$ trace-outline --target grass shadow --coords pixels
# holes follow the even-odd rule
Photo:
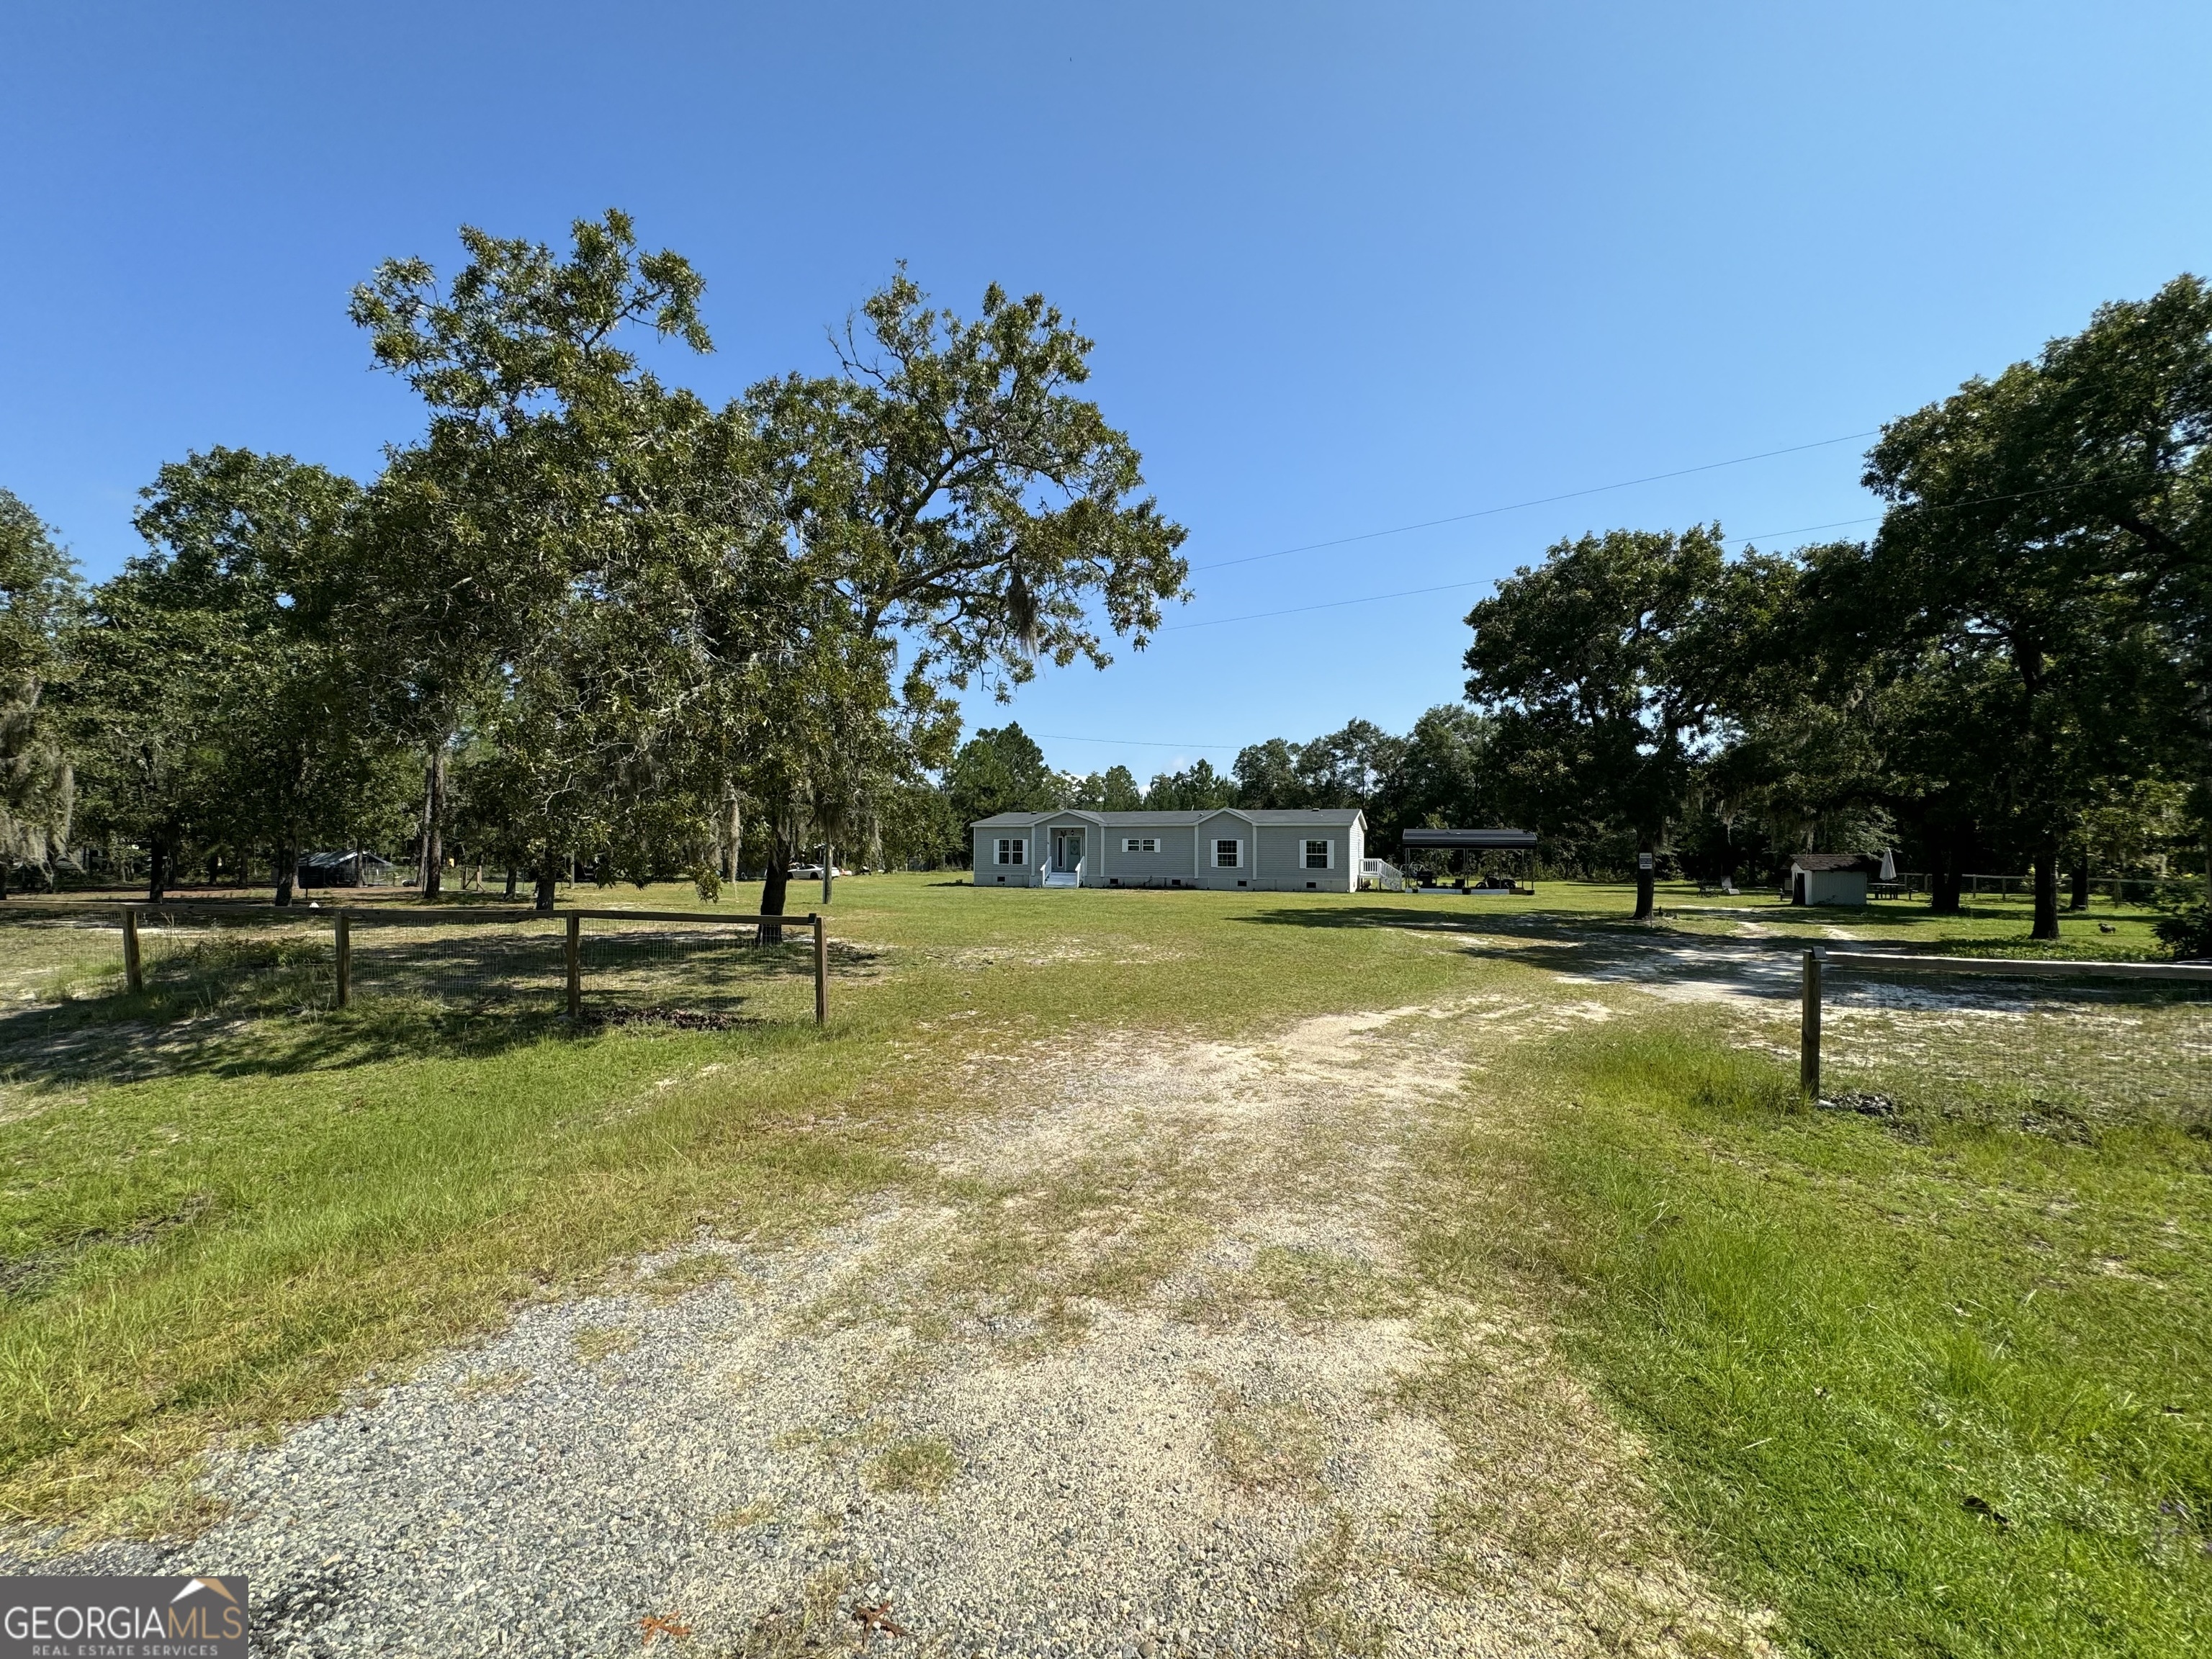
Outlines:
[[[293,1074],[426,1058],[485,1060],[550,1039],[586,1040],[612,1024],[643,1031],[811,1024],[811,945],[805,940],[765,947],[679,929],[584,934],[584,1019],[567,1018],[565,947],[556,922],[528,934],[471,925],[459,936],[427,918],[355,930],[351,1006],[337,1008],[335,955],[329,935],[313,924],[214,929],[185,945],[147,929],[143,991],[123,990],[120,962],[92,971],[112,987],[102,994],[0,1011],[0,1080],[35,1088],[127,1083],[189,1072],[222,1079]],[[872,978],[884,953],[832,941],[828,957],[834,978]]]

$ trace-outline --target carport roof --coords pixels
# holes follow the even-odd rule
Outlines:
[[[1535,848],[1538,839],[1534,832],[1509,828],[1476,829],[1435,829],[1411,828],[1401,832],[1401,845],[1406,848],[1480,848],[1506,850],[1528,850]]]

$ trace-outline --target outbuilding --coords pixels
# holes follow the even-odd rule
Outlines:
[[[1080,809],[997,814],[973,823],[975,884],[981,886],[1201,888],[1216,890],[1356,891],[1365,853],[1364,815],[1357,809],[1248,809],[1230,807],[1207,811],[1109,811]]]
[[[1878,866],[1878,860],[1867,854],[1803,853],[1793,855],[1790,865],[1787,897],[1791,903],[1801,905],[1863,906],[1868,901],[1869,880]]]
[[[343,852],[316,852],[301,855],[296,867],[295,883],[301,888],[360,887],[390,885],[393,878],[392,863],[373,853],[356,850]]]

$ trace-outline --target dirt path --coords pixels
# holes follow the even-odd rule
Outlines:
[[[1405,1249],[1435,1200],[1416,1171],[1442,1120],[1469,1109],[1468,1032],[1524,1027],[1532,1009],[1463,1004],[1311,1020],[1264,1042],[1197,1044],[1135,1036],[977,1063],[977,1115],[936,1149],[933,1179],[854,1224],[780,1252],[713,1243],[646,1265],[635,1291],[526,1310],[505,1334],[266,1449],[226,1455],[210,1476],[227,1516],[181,1551],[105,1546],[83,1565],[96,1570],[244,1571],[252,1577],[269,1653],[690,1652],[768,1656],[865,1646],[922,1654],[1489,1654],[1758,1651],[1762,1638],[1667,1553],[1624,1442],[1521,1311],[1425,1293]],[[1541,1009],[1550,1019],[1602,1017],[1596,1002]]]

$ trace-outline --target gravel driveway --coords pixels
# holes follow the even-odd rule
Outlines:
[[[1674,1561],[1601,1543],[1539,1560],[1468,1517],[1508,1514],[1551,1481],[1637,1504],[1630,1448],[1512,1309],[1439,1302],[1411,1282],[1398,1245],[1420,1213],[1412,1157],[1443,1114],[1469,1109],[1468,1032],[1522,1024],[1493,1000],[1308,1022],[1266,1042],[1212,1045],[1131,1036],[1000,1059],[977,1072],[981,1111],[935,1152],[935,1176],[856,1221],[774,1250],[714,1241],[645,1263],[623,1293],[524,1308],[504,1334],[268,1446],[219,1454],[207,1475],[223,1518],[189,1545],[109,1544],[41,1570],[244,1571],[252,1580],[259,1651],[272,1654],[799,1654],[860,1649],[933,1655],[1370,1653],[1455,1655],[1761,1650],[1759,1632]],[[1493,1394],[1468,1402],[1496,1455],[1474,1461],[1436,1410],[1415,1403],[1447,1331],[1452,1343],[1497,1344]]]

